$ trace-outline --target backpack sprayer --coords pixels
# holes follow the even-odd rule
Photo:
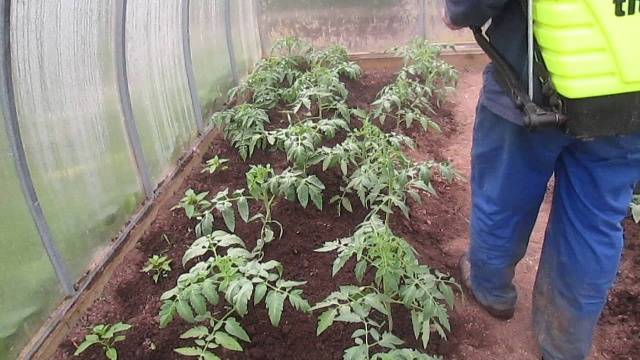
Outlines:
[[[524,114],[524,125],[531,130],[552,127],[560,128],[577,137],[590,138],[601,136],[623,135],[640,132],[640,0],[521,0],[523,9],[528,18],[528,68],[529,78],[528,89],[520,82],[514,69],[494,47],[481,28],[472,28],[476,40],[492,61],[497,69],[503,84]],[[543,106],[533,102],[534,81],[540,81],[545,99]]]

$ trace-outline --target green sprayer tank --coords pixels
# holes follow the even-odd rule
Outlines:
[[[552,83],[561,100],[562,112],[566,115],[568,132],[585,137],[619,135],[640,132],[640,0],[533,0],[534,34]]]
[[[534,32],[553,82],[559,94],[570,99],[578,99],[640,91],[640,0],[534,0]]]

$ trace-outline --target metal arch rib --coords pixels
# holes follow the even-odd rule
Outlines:
[[[148,166],[145,159],[138,130],[135,121],[132,106],[128,79],[126,55],[126,22],[127,0],[116,0],[116,4],[115,49],[115,59],[117,70],[117,78],[118,88],[126,133],[136,167],[139,179],[141,183],[146,197],[150,199],[153,195],[154,188]]]
[[[232,76],[233,85],[235,86],[239,84],[239,76],[235,54],[235,48],[232,37],[231,12],[231,0],[224,0],[224,19],[225,35],[229,58]]]
[[[5,128],[23,195],[35,224],[44,248],[54,269],[57,278],[66,294],[70,296],[75,294],[72,278],[54,241],[43,210],[40,204],[32,179],[21,136],[16,107],[12,71],[11,32],[10,22],[11,12],[11,0],[0,0],[0,17],[2,21],[2,34],[0,38],[0,84],[1,88],[0,95],[0,100],[5,121]]]
[[[191,49],[190,34],[190,0],[182,0],[182,35],[183,53],[188,85],[190,93],[192,105],[197,127],[199,133],[202,134],[204,127],[202,109],[198,96],[193,65],[193,61]]]

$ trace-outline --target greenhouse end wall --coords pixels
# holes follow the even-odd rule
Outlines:
[[[14,359],[65,296],[74,296],[95,259],[111,247],[113,239],[144,200],[153,198],[153,192],[188,149],[206,124],[201,114],[209,115],[223,104],[234,79],[242,78],[261,55],[254,1],[218,0],[152,0],[143,2],[120,0],[90,1],[2,0],[2,68],[0,154],[0,247],[0,359]]]
[[[260,31],[263,51],[267,53],[274,41],[286,36],[295,36],[305,39],[317,47],[324,47],[335,43],[345,46],[353,53],[380,53],[404,44],[414,38],[420,37],[436,43],[458,44],[465,45],[475,43],[472,33],[467,30],[454,32],[447,29],[441,19],[444,0],[259,0],[259,9]]]
[[[144,1],[122,0],[0,0],[0,15],[3,19],[1,56],[0,181],[0,359],[14,359],[64,298],[75,297],[95,274],[96,260],[114,249],[114,237],[123,238],[122,229],[144,202],[153,201],[155,191],[189,149],[198,135],[208,129],[208,117],[225,103],[227,91],[251,71],[252,67],[277,39],[291,34],[321,47],[337,42],[354,52],[382,52],[420,36],[436,42],[472,43],[472,37],[467,31],[452,35],[440,24],[441,0],[152,0]]]

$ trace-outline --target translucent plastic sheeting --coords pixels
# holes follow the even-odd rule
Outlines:
[[[260,0],[260,25],[264,48],[270,48],[273,42],[284,36],[293,35],[310,41],[313,45],[321,47],[336,43],[346,46],[351,52],[379,52],[406,43],[411,39],[422,35],[420,11],[421,7],[420,0]]]
[[[5,120],[0,113],[0,183],[2,187],[0,194],[0,261],[0,359],[8,359],[15,358],[23,345],[37,330],[47,317],[49,312],[63,296],[58,286],[53,270],[43,248],[22,194],[5,130]]]
[[[232,32],[231,34],[234,46],[235,54],[235,58],[239,75],[241,78],[249,73],[252,69],[256,61],[261,57],[260,30],[258,24],[258,13],[257,0],[230,0],[231,10],[231,24]]]
[[[435,43],[458,44],[475,44],[473,33],[468,29],[464,29],[453,31],[445,26],[442,20],[442,15],[444,7],[444,0],[418,0],[423,2],[425,11],[424,30],[424,34],[427,40]]]
[[[114,1],[63,0],[13,1],[11,18],[12,60],[18,117],[27,158],[39,199],[64,261],[77,281],[84,273],[94,256],[107,246],[110,240],[125,223],[142,198],[141,192],[125,133],[116,81],[114,50]],[[23,239],[17,235],[9,241],[20,243]]]
[[[128,1],[126,19],[126,48],[127,70],[133,113],[141,139],[143,152],[153,180],[157,183],[162,180],[195,138],[198,133],[190,95],[185,67],[182,39],[182,21],[181,10],[182,2],[178,0],[148,0],[146,1]]]
[[[225,0],[190,0],[190,32],[191,52],[198,96],[206,118],[223,103],[226,98],[226,94],[232,83],[232,77],[229,54],[225,35],[224,12]]]

